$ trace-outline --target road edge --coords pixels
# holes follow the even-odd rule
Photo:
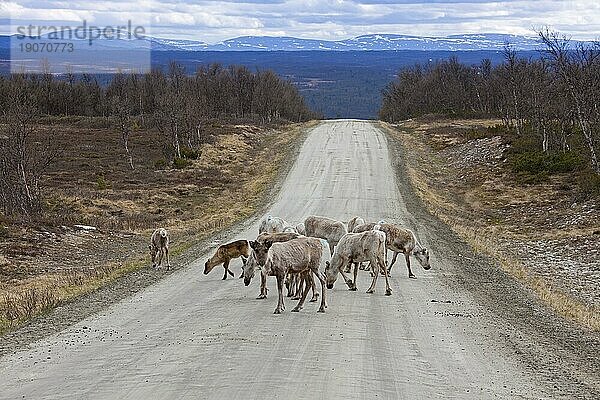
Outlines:
[[[456,267],[456,279],[444,283],[455,290],[468,291],[476,301],[489,311],[496,329],[490,330],[497,343],[502,343],[508,356],[521,363],[547,384],[563,393],[559,394],[566,398],[600,398],[600,360],[597,356],[600,352],[600,335],[587,331],[558,315],[539,300],[532,291],[503,270],[496,260],[477,251],[440,219],[430,212],[419,196],[408,175],[406,149],[401,141],[392,135],[391,128],[381,121],[376,121],[375,126],[384,133],[390,153],[399,193],[401,194],[411,215],[408,219],[418,236],[429,236],[433,240],[449,242],[442,258],[450,260]]]

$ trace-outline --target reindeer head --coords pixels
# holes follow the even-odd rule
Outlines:
[[[204,274],[206,275],[211,272],[214,267],[222,263],[223,261],[221,258],[221,253],[218,249],[217,251],[211,258],[206,261],[205,265]]]
[[[250,246],[255,254],[257,262],[260,266],[264,266],[266,262],[268,251],[273,243],[269,240],[260,241],[249,241]]]
[[[256,269],[260,268],[260,267],[256,259],[255,253],[256,252],[252,251],[249,257],[244,264],[242,268],[243,272],[244,282],[245,286],[249,285],[254,277]]]
[[[429,260],[429,254],[428,250],[424,247],[423,247],[418,250],[413,251],[413,254],[415,257],[419,262],[423,268],[425,270],[429,270],[431,267]]]
[[[335,283],[337,279],[339,271],[339,267],[342,261],[338,253],[335,251],[332,257],[331,262],[327,261],[325,270],[326,284],[328,289],[333,289]]]

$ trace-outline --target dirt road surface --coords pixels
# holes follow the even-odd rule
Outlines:
[[[152,286],[63,331],[0,359],[0,398],[5,399],[265,399],[367,399],[495,398],[518,399],[561,398],[598,398],[598,338],[565,325],[535,303],[528,293],[476,254],[420,209],[414,196],[395,174],[401,152],[392,151],[384,133],[375,124],[361,121],[343,120],[324,122],[311,131],[269,212],[296,223],[311,213],[346,220],[355,215],[374,221],[382,219],[403,224],[414,230],[432,254],[432,271],[423,271],[415,261],[416,280],[408,279],[403,261],[396,265],[391,279],[393,296],[384,297],[384,280],[379,280],[375,295],[365,294],[370,278],[364,271],[359,277],[359,292],[349,292],[340,278],[328,295],[328,312],[318,315],[316,303],[308,303],[300,313],[289,312],[296,303],[286,298],[286,311],[280,315],[272,314],[277,302],[275,279],[269,279],[269,299],[257,301],[258,279],[247,288],[239,278],[223,281],[220,267],[207,276],[201,275],[207,254],[199,254],[196,262]],[[257,234],[257,222],[227,239],[252,238]],[[239,274],[241,264],[237,260],[232,269]]]

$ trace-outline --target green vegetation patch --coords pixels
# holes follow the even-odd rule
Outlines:
[[[181,149],[181,158],[184,158],[190,160],[195,160],[199,159],[200,155],[200,151],[192,148],[185,147]]]
[[[573,172],[582,169],[585,163],[579,154],[571,151],[562,153],[546,153],[539,151],[531,151],[522,153],[513,154],[510,159],[512,171],[518,173],[526,173],[535,175],[544,174],[552,175],[552,174]]]
[[[175,157],[173,161],[173,168],[178,169],[183,169],[187,168],[192,165],[192,161],[189,160],[185,158],[179,158]]]
[[[593,171],[588,169],[578,176],[578,183],[581,193],[584,198],[600,198],[600,176]]]

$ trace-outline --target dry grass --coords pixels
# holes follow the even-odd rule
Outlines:
[[[183,253],[198,241],[248,218],[267,202],[271,186],[291,155],[294,147],[309,123],[275,130],[267,130],[250,126],[219,126],[213,143],[203,145],[201,157],[186,170],[155,170],[154,161],[161,156],[153,144],[151,135],[137,142],[138,152],[144,150],[148,158],[137,158],[137,171],[129,172],[121,161],[120,147],[107,138],[112,132],[67,126],[64,143],[74,142],[69,137],[81,130],[83,139],[76,143],[77,148],[93,151],[69,151],[49,177],[50,197],[49,210],[44,220],[33,226],[10,225],[0,253],[0,334],[83,294],[89,293],[126,274],[149,265],[149,258],[146,253],[147,239],[156,225],[168,228],[173,241],[171,251],[173,257]],[[91,233],[63,232],[59,226],[76,224],[97,226],[99,230]],[[100,189],[95,179],[98,169],[109,184]]]
[[[83,294],[89,293],[118,278],[141,267],[142,263],[138,261],[119,266],[108,266],[80,271],[69,270],[49,275],[44,275],[17,287],[3,290],[3,295],[0,299],[0,334],[17,327],[33,318],[48,312],[54,308]]]
[[[455,222],[444,221],[477,251],[498,261],[503,270],[508,273],[534,292],[537,297],[560,315],[583,326],[592,331],[600,332],[600,309],[592,305],[585,304],[553,286],[543,278],[534,275],[515,257],[506,254],[498,248],[493,238],[497,237],[497,230],[492,229],[484,230],[471,228]],[[432,210],[436,215],[441,216],[441,212]]]
[[[498,238],[522,238],[532,234],[532,232],[505,225],[500,221],[483,217],[488,210],[498,201],[498,196],[487,200],[482,191],[449,184],[442,188],[436,182],[436,171],[441,171],[446,160],[436,158],[436,154],[431,152],[420,136],[427,128],[416,122],[411,122],[408,130],[405,125],[402,133],[388,125],[384,125],[385,130],[396,140],[400,141],[404,147],[412,150],[407,161],[408,174],[413,186],[430,211],[448,225],[477,251],[497,260],[502,269],[535,293],[538,298],[558,314],[592,331],[600,331],[600,309],[595,305],[585,303],[552,285],[549,281],[533,273],[516,257],[499,246]],[[522,202],[525,207],[533,200],[539,201],[549,196],[550,187],[539,186],[527,188],[514,188],[506,195],[511,198],[503,200],[517,203]],[[583,232],[589,233],[587,228],[566,230],[554,229],[546,229],[541,225],[539,237],[557,238],[574,236]],[[433,126],[437,129],[443,129],[437,124],[429,122],[427,126]],[[441,181],[447,182],[449,177],[445,175]]]

